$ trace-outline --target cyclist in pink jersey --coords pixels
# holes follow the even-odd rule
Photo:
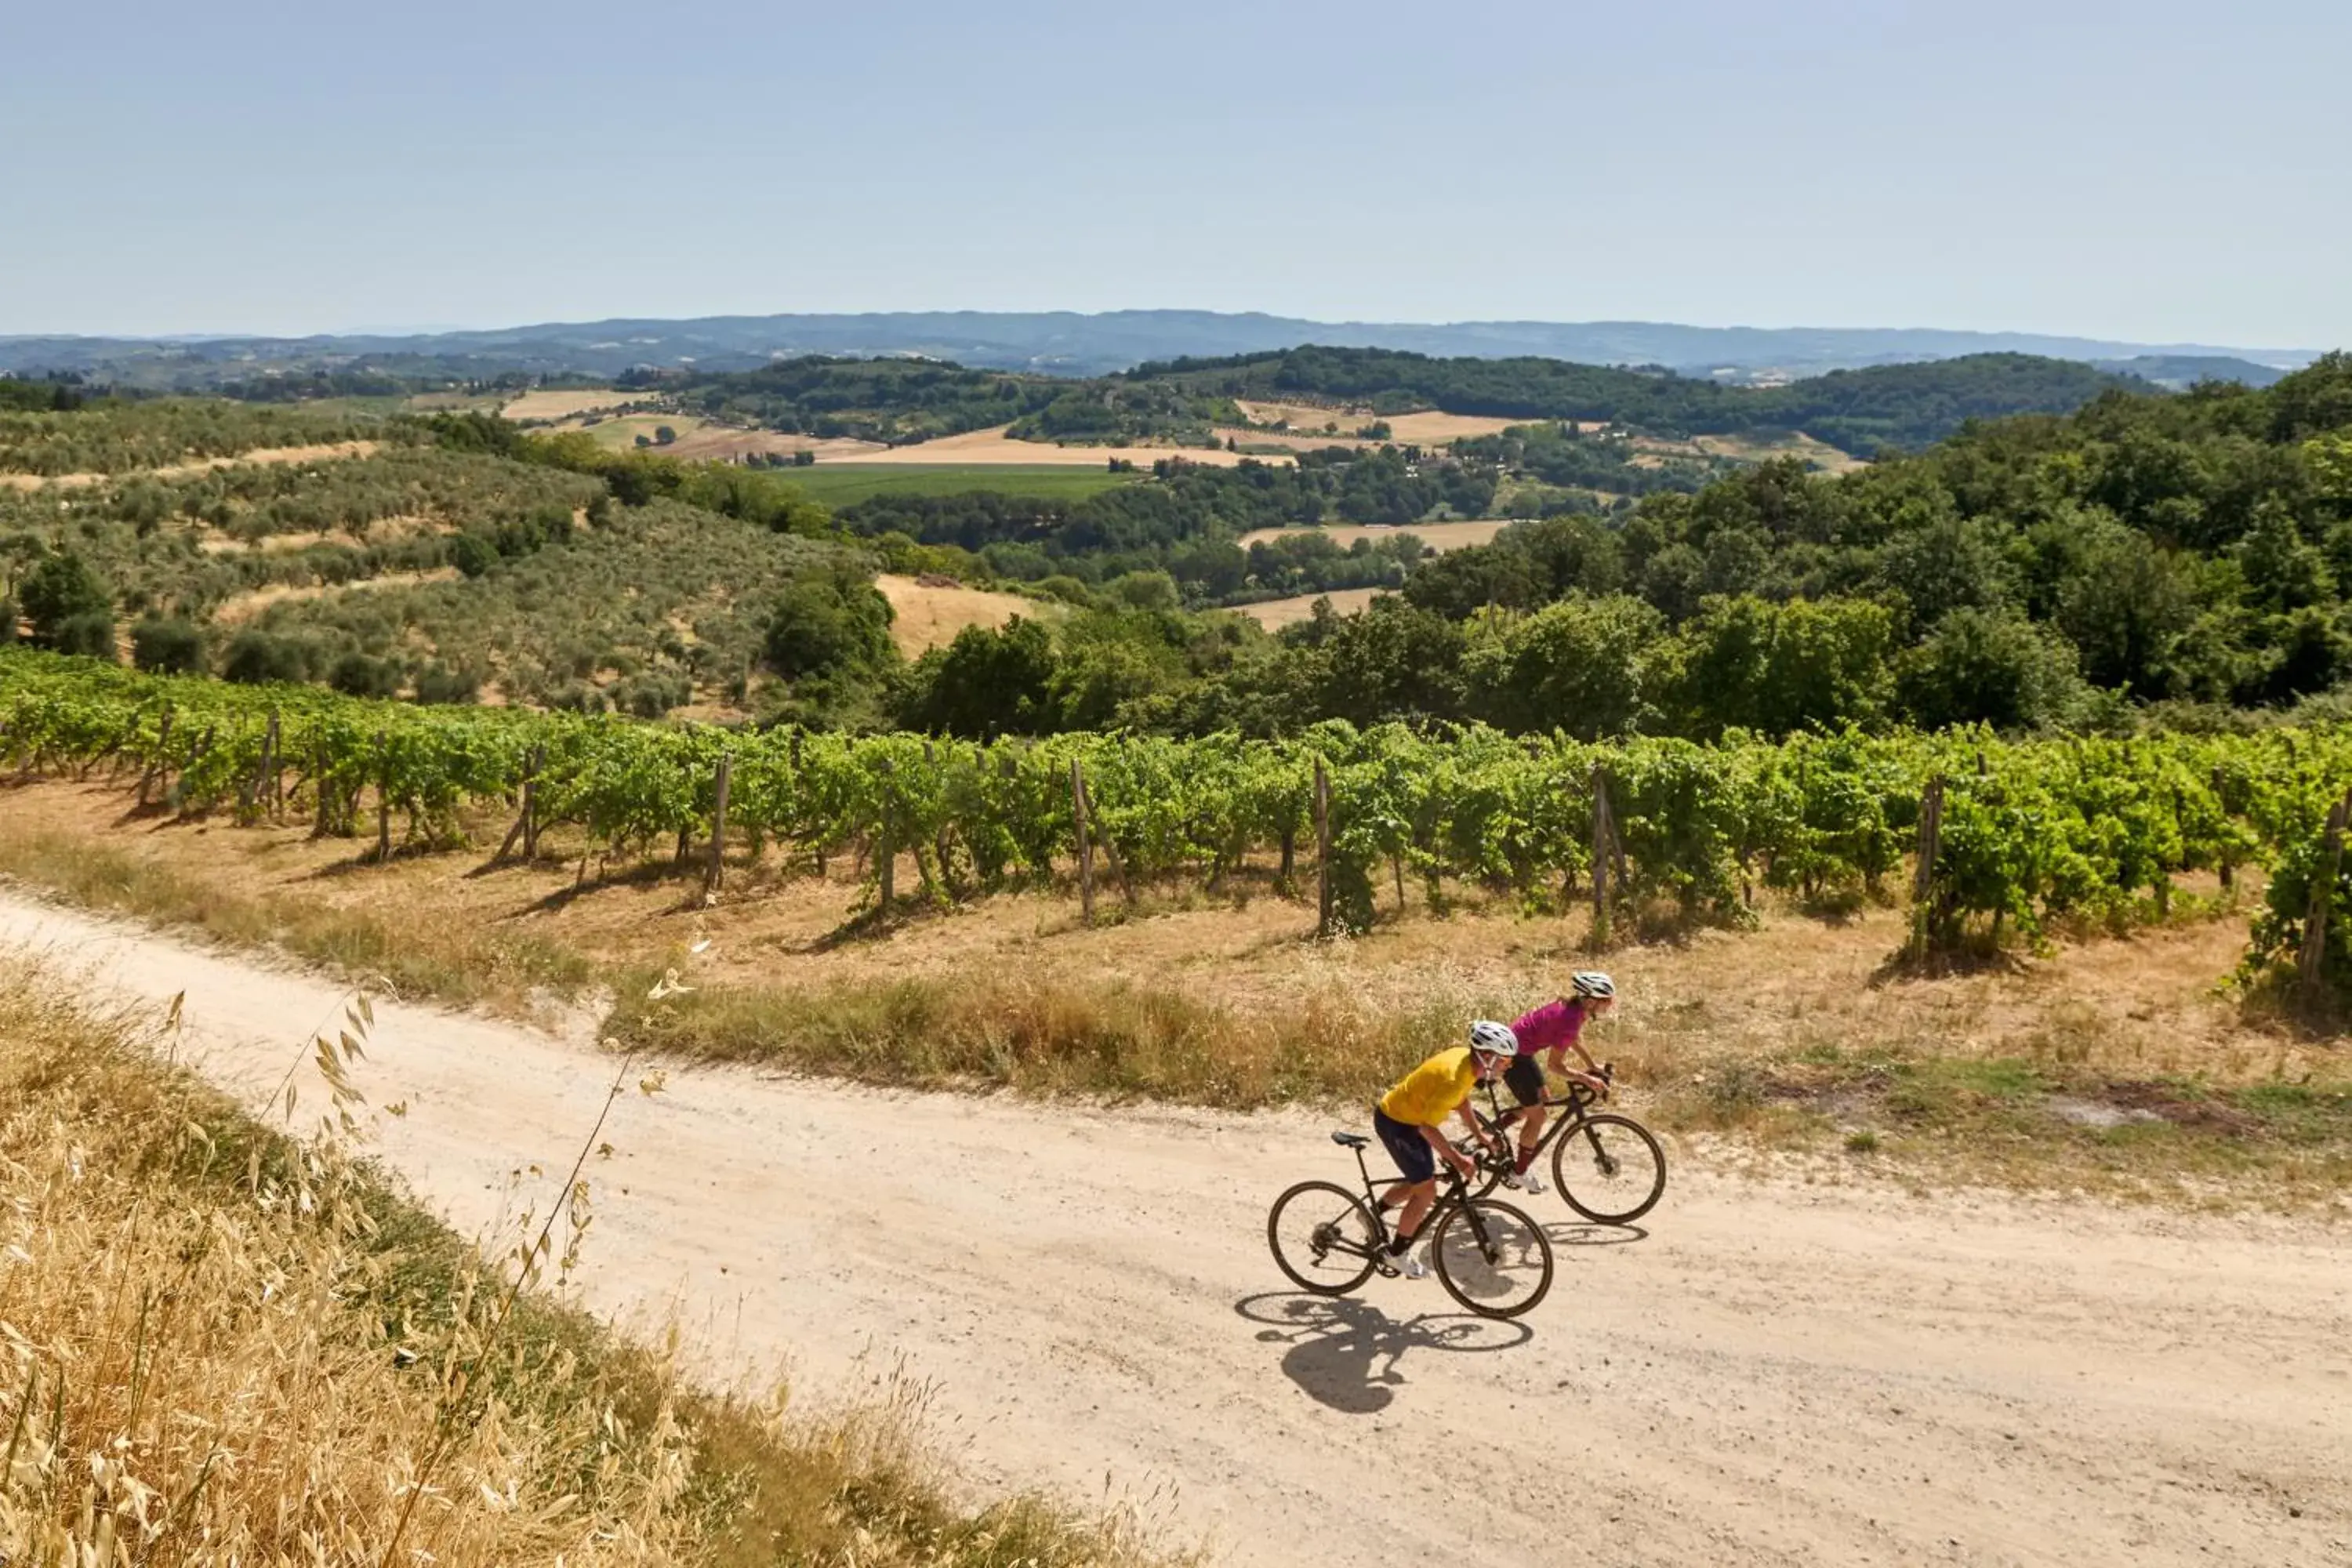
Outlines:
[[[1606,1015],[1613,1006],[1615,993],[1610,975],[1597,972],[1580,972],[1571,976],[1571,995],[1560,997],[1524,1015],[1512,1026],[1518,1051],[1503,1078],[1521,1109],[1512,1116],[1520,1125],[1514,1174],[1506,1184],[1539,1194],[1545,1190],[1541,1176],[1531,1168],[1548,1113],[1543,1105],[1546,1075],[1538,1053],[1548,1057],[1549,1070],[1583,1083],[1599,1095],[1606,1095],[1608,1085],[1579,1037],[1586,1022]],[[1571,1073],[1565,1068],[1565,1054],[1571,1049],[1587,1070]]]

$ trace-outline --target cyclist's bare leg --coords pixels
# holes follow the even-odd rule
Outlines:
[[[1516,1173],[1524,1175],[1535,1159],[1540,1144],[1542,1131],[1548,1113],[1542,1105],[1521,1108],[1522,1121],[1515,1165]]]
[[[1405,1205],[1393,1228],[1393,1237],[1409,1240],[1415,1236],[1434,1202],[1436,1184],[1433,1179],[1420,1183],[1397,1182],[1381,1198],[1381,1206],[1385,1210],[1402,1198]]]

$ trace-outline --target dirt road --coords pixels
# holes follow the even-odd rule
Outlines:
[[[1363,1298],[1328,1303],[1286,1291],[1262,1241],[1265,1204],[1292,1179],[1342,1169],[1320,1118],[1106,1112],[944,1096],[907,1096],[697,1068],[671,1070],[666,1094],[625,1100],[606,1131],[584,1289],[602,1310],[682,1317],[719,1366],[763,1366],[790,1352],[800,1385],[819,1389],[905,1366],[935,1384],[946,1436],[979,1476],[1137,1499],[1225,1561],[1252,1563],[1391,1563],[1471,1547],[1480,1563],[2261,1563],[2276,1568],[2352,1563],[2352,1236],[2306,1222],[2127,1214],[2088,1205],[1909,1200],[1882,1191],[1759,1184],[1682,1167],[1643,1234],[1573,1230],[1558,1206],[1562,1279],[1523,1328],[1461,1317],[1433,1282],[1377,1282]],[[382,1134],[386,1157],[463,1229],[489,1226],[510,1204],[509,1174],[534,1163],[562,1170],[591,1123],[614,1065],[576,1042],[419,1006],[380,1005],[367,1093],[409,1106]],[[188,1041],[220,1082],[265,1093],[338,998],[335,984],[0,896],[0,944],[49,948],[99,989],[186,999]],[[1545,1520],[1515,1517],[1510,1499],[1538,1500]]]

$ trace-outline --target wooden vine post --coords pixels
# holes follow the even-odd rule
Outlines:
[[[718,763],[714,790],[714,804],[711,830],[704,883],[706,894],[716,893],[722,886],[724,868],[723,855],[728,808],[731,777],[731,754],[722,754]]]
[[[1318,849],[1318,937],[1328,937],[1332,928],[1334,890],[1331,875],[1330,793],[1328,771],[1322,759],[1318,756],[1315,765],[1314,786],[1314,821]]]
[[[2348,813],[2352,813],[2352,792],[2333,805],[2326,820],[2319,865],[2315,868],[2298,960],[2298,977],[2305,988],[2315,990],[2322,983],[2332,898],[2340,874],[2344,835]]]
[[[1936,861],[1938,851],[1945,780],[1939,775],[1930,780],[1923,793],[1920,807],[1914,884],[1914,952],[1924,958],[1932,938],[1931,924]]]
[[[895,901],[895,870],[896,848],[893,834],[890,784],[895,772],[892,759],[886,757],[880,760],[879,768],[885,781],[878,836],[876,850],[879,893],[879,910],[886,914]]]
[[[1629,879],[1622,849],[1618,843],[1605,768],[1597,763],[1591,769],[1592,813],[1592,843],[1591,847],[1593,916],[1591,940],[1595,947],[1606,947],[1612,936],[1612,872],[1614,872],[1617,893],[1621,896]]]
[[[1070,765],[1070,787],[1074,819],[1076,858],[1083,921],[1091,925],[1094,916],[1094,903],[1092,868],[1092,845],[1086,792],[1080,762],[1073,757]]]
[[[391,792],[389,788],[387,752],[388,742],[386,731],[379,728],[374,742],[378,798],[379,834],[376,858],[380,864],[388,862],[390,851],[389,823],[391,805]]]

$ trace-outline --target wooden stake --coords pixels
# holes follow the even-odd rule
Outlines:
[[[1914,938],[1916,953],[1924,957],[1930,943],[1935,866],[1938,849],[1945,780],[1939,775],[1931,780],[1922,795],[1914,885]]]
[[[895,868],[896,848],[892,835],[892,824],[888,783],[894,773],[892,760],[885,756],[879,765],[885,779],[884,801],[876,851],[879,889],[879,909],[886,913],[895,901]]]
[[[1591,769],[1592,811],[1592,897],[1593,900],[1592,943],[1597,947],[1606,945],[1611,939],[1610,870],[1610,850],[1613,838],[1605,770],[1597,763]]]
[[[389,836],[390,794],[387,785],[387,733],[380,729],[375,735],[376,777],[379,799],[379,834],[377,858],[380,864],[388,862],[390,849]]]
[[[731,773],[731,755],[722,754],[717,767],[711,834],[705,879],[706,893],[719,891],[723,879],[723,853]]]
[[[1074,757],[1070,764],[1070,785],[1074,816],[1079,884],[1083,921],[1091,925],[1094,913],[1091,841],[1087,818],[1087,799],[1080,763]]]
[[[2336,803],[2327,816],[2320,862],[2311,888],[2298,964],[2300,981],[2307,987],[2315,987],[2322,982],[2326,945],[2333,895],[2340,872],[2344,834],[2348,812],[2352,812],[2352,793]]]
[[[1330,866],[1329,781],[1324,762],[1318,756],[1315,765],[1314,815],[1318,850],[1318,920],[1317,931],[1318,937],[1328,937],[1332,928],[1334,891]]]

